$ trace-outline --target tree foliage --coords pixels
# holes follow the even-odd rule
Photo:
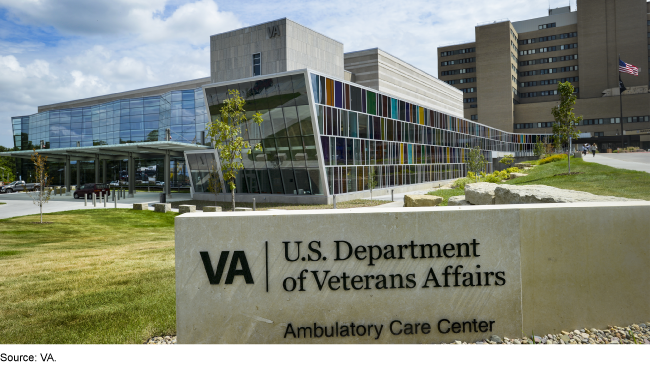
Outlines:
[[[238,90],[229,90],[228,93],[229,98],[224,101],[220,112],[220,116],[213,122],[207,124],[207,134],[212,140],[219,154],[223,179],[228,185],[232,194],[232,209],[235,210],[235,191],[236,187],[235,180],[239,171],[243,169],[242,158],[242,150],[251,148],[250,144],[242,138],[242,125],[246,129],[248,120],[244,106],[246,102],[240,95]],[[253,115],[251,119],[254,124],[261,125],[262,121],[261,114],[258,112]],[[259,143],[252,148],[261,150],[261,144]]]
[[[212,161],[212,162],[209,168],[208,185],[208,191],[214,194],[215,200],[215,207],[217,204],[217,200],[218,194],[222,192],[222,188],[221,181],[219,175],[219,170],[216,164],[216,161]]]
[[[507,154],[509,155],[505,155],[499,162],[510,167],[514,162],[514,156],[511,154]]]
[[[370,190],[371,196],[371,200],[372,198],[373,189],[378,186],[378,182],[376,170],[374,166],[371,166],[369,171],[368,182],[368,186]]]
[[[15,173],[16,169],[16,165],[15,158],[11,157],[3,156],[0,159],[0,181],[3,180],[9,182],[16,180]],[[3,147],[5,146],[0,146],[0,152],[13,151],[14,149]]]
[[[469,171],[474,173],[478,180],[478,175],[485,170],[486,165],[487,161],[481,150],[479,146],[470,149],[466,155],[465,162]]]
[[[36,181],[39,185],[38,189],[29,195],[33,200],[34,204],[38,205],[40,209],[40,223],[43,223],[43,205],[49,201],[52,190],[48,186],[50,177],[49,176],[47,166],[47,156],[42,156],[37,153],[35,149],[33,149],[33,153],[31,159],[34,164]]]
[[[552,113],[555,119],[555,122],[553,126],[553,136],[556,147],[560,147],[569,141],[569,138],[577,139],[580,131],[575,128],[582,121],[583,117],[581,116],[576,117],[573,111],[577,97],[574,93],[574,87],[570,82],[558,83],[558,93],[560,96],[560,101],[559,105],[552,108]]]

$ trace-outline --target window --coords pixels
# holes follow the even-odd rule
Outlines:
[[[478,120],[478,115],[471,115],[470,119],[476,121]]]
[[[464,98],[463,101],[465,103],[472,103],[477,102],[477,98]]]
[[[470,108],[477,108],[477,104],[472,104],[471,103]]]
[[[467,49],[463,49],[450,51],[441,52],[441,57],[443,57],[455,55],[460,54],[471,53],[475,52],[475,48],[465,48]]]
[[[454,75],[459,74],[472,73],[476,72],[474,68],[468,68],[466,69],[461,69],[455,70],[443,71],[441,72],[441,76]]]
[[[445,61],[441,62],[441,66],[445,66],[459,64],[475,62],[475,58],[465,58],[467,59],[462,59],[449,61]]]
[[[474,87],[470,88],[463,88],[458,90],[460,90],[464,93],[472,93],[476,92],[476,88]]]
[[[602,137],[604,136],[604,132],[594,132],[594,137]]]
[[[556,23],[549,23],[547,24],[543,24],[538,26],[539,31],[540,30],[543,29],[552,28],[556,27]]]
[[[253,76],[257,76],[261,75],[261,53],[255,53],[257,54],[253,54]]]

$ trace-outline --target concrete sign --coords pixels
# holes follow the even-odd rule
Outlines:
[[[519,216],[517,210],[500,212],[500,221],[510,225],[494,225],[493,212],[484,210],[395,209],[388,211],[367,209],[204,214],[196,213],[176,217],[177,329],[179,343],[431,343],[450,342],[456,339],[474,341],[496,334],[514,337],[522,335],[522,298],[519,235]]]

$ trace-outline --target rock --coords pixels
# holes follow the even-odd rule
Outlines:
[[[460,196],[454,196],[449,198],[448,202],[448,206],[461,206],[472,205],[466,200],[464,195]]]
[[[548,340],[547,339],[546,344],[552,344],[554,343],[550,340]]]
[[[524,177],[528,175],[529,174],[519,173],[510,173],[510,179],[516,179],[514,178]]]
[[[585,333],[581,333],[580,336],[584,339],[589,339],[589,335]]]
[[[220,206],[204,206],[203,208],[203,212],[220,212],[222,211],[222,207]]]
[[[503,343],[502,342],[502,340],[499,336],[495,335],[492,335],[489,337],[489,341],[492,342],[499,344]]]
[[[534,336],[534,342],[537,343],[542,343],[542,338],[538,336]]]
[[[580,333],[580,330],[575,330],[572,332],[576,335],[580,335],[581,331]]]
[[[543,185],[527,185],[523,186],[507,185],[497,185],[494,190],[495,198],[494,200],[495,204],[523,204],[546,203],[563,203],[586,202],[604,202],[627,201],[641,201],[631,199],[609,196],[599,196],[584,192],[560,189]],[[468,200],[473,203],[470,197]]]
[[[516,162],[515,167],[520,168],[527,168],[532,167],[532,164],[528,163],[517,163]]]
[[[404,195],[404,207],[431,207],[439,205],[443,201],[443,197],[428,195]]]
[[[570,332],[562,331],[560,332],[564,335],[568,335],[569,333]]]
[[[156,212],[165,213],[171,211],[171,203],[155,203],[154,206],[154,211]]]
[[[242,207],[235,207],[235,211],[252,211],[252,208]]]
[[[148,204],[146,203],[134,203],[133,206],[133,210],[148,210]]]
[[[179,213],[185,213],[196,212],[196,206],[194,205],[179,205]]]
[[[568,337],[569,336],[564,334],[560,336],[560,339],[566,343],[570,341],[570,338]]]
[[[500,186],[494,183],[488,183],[483,182],[479,183],[466,184],[465,188],[465,198],[470,204],[477,205],[491,205],[495,204],[495,189]]]
[[[517,339],[516,339],[512,341],[514,342],[512,343],[517,344],[521,344],[521,342]]]

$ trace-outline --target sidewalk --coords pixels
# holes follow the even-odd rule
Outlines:
[[[592,162],[616,168],[640,171],[650,173],[650,153],[620,153],[622,154],[614,153],[597,153],[594,158],[591,153],[583,157],[584,162]]]
[[[431,188],[433,189],[424,190],[412,191],[400,193],[395,193],[393,196],[394,201],[389,203],[371,207],[368,208],[375,208],[398,207],[404,207],[404,195],[424,195],[429,192],[433,191],[438,188]],[[380,200],[391,201],[391,195],[384,195],[382,196],[373,196],[373,200]],[[457,179],[449,179],[451,180],[438,181],[436,185],[444,186],[451,183]]]
[[[40,213],[38,205],[34,204],[31,197],[27,194],[23,192],[0,194],[0,202],[5,202],[6,204],[0,205],[0,219],[36,214]],[[51,197],[50,201],[43,206],[43,213],[48,213],[72,210],[93,209],[113,209],[115,206],[111,196],[106,203],[106,208],[104,208],[104,203],[97,200],[97,207],[93,207],[92,203],[92,199],[88,199],[88,205],[85,207],[83,199],[75,199],[71,196],[61,196],[57,195]],[[134,203],[149,203],[152,210],[151,204],[159,202],[159,196],[160,192],[137,192],[134,198],[130,198],[118,199],[117,208],[132,208]],[[170,202],[190,199],[190,193],[172,193],[172,198],[166,201]],[[177,212],[179,209],[171,209]]]

